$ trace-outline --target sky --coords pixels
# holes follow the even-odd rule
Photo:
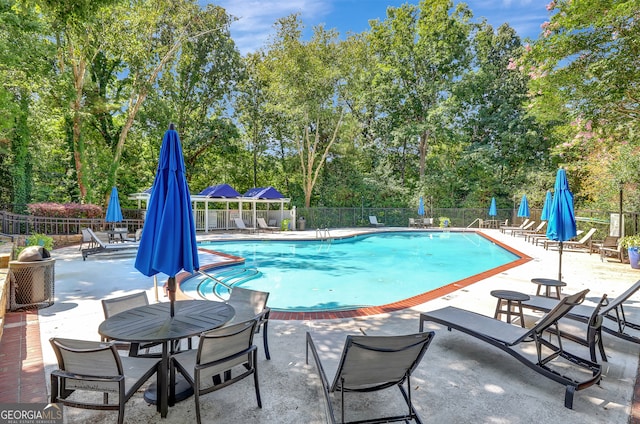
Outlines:
[[[305,27],[305,34],[310,34],[313,27],[323,23],[326,29],[336,28],[343,38],[348,33],[359,33],[369,29],[369,20],[376,19],[383,21],[386,17],[386,10],[388,6],[397,7],[403,4],[418,4],[420,0],[213,0],[212,2],[225,8],[228,13],[239,19],[231,25],[231,34],[242,55],[262,48],[275,33],[273,25],[277,19],[298,12]],[[483,16],[496,29],[502,24],[506,22],[517,31],[521,38],[537,38],[540,31],[540,25],[550,18],[545,6],[548,0],[466,0],[465,2],[473,12],[474,20],[479,21]],[[454,0],[456,5],[461,0]]]

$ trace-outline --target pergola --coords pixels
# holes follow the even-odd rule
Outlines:
[[[197,194],[192,194],[191,199],[197,230],[207,232],[211,229],[225,229],[236,228],[232,223],[233,218],[241,217],[250,227],[257,227],[257,219],[259,214],[266,218],[273,217],[280,223],[290,214],[285,212],[284,204],[290,203],[290,198],[286,198],[273,187],[253,188],[242,195],[226,183],[208,187]],[[138,207],[142,209],[143,202],[146,207],[150,197],[151,188],[141,193],[134,193],[128,196],[129,199],[138,201]],[[269,207],[273,204],[279,205],[277,215],[271,214]],[[265,205],[265,208],[259,210],[259,205]]]

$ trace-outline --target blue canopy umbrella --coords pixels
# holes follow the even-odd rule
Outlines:
[[[522,217],[527,218],[530,216],[530,212],[528,202],[526,195],[523,195],[517,214],[518,217]]]
[[[112,189],[111,194],[106,213],[105,221],[113,223],[116,222],[121,222],[123,219],[123,217],[119,201],[117,188],[114,186]]]
[[[552,195],[550,190],[547,190],[546,195],[541,214],[541,220],[546,221],[549,219],[549,216],[552,203]]]
[[[562,275],[561,271],[562,265],[562,258],[563,242],[575,237],[577,233],[573,201],[573,195],[570,190],[565,170],[562,168],[558,170],[554,187],[554,193],[550,210],[546,235],[549,239],[559,241],[559,263],[558,280],[562,281]]]
[[[171,304],[171,317],[174,317],[175,287],[175,275],[182,270],[192,272],[199,269],[199,265],[194,220],[190,200],[190,192],[186,181],[184,159],[178,134],[172,123],[163,138],[157,171],[152,190],[143,231],[135,263],[135,268],[149,277],[161,272],[168,275],[168,293]]]
[[[495,197],[492,197],[490,206],[489,211],[489,215],[490,217],[494,217],[497,216],[497,209]]]
[[[424,216],[425,214],[423,197],[421,195],[419,199],[418,215],[420,216]]]

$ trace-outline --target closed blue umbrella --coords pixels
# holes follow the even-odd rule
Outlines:
[[[541,214],[541,220],[546,221],[549,219],[549,216],[552,203],[552,195],[550,190],[547,190]]]
[[[573,195],[570,190],[565,170],[561,168],[558,170],[554,187],[554,193],[550,209],[546,235],[548,239],[559,241],[559,263],[558,280],[562,280],[562,275],[561,271],[562,265],[562,258],[563,242],[575,237],[577,233],[573,200]]]
[[[420,216],[424,216],[425,214],[423,198],[422,195],[419,199],[418,215]]]
[[[135,268],[149,277],[161,272],[168,275],[168,292],[171,305],[171,317],[174,316],[175,288],[175,275],[182,270],[192,272],[199,269],[195,227],[190,198],[190,193],[185,176],[185,165],[179,137],[172,123],[163,138],[156,176],[153,185],[141,240],[135,263]]]
[[[526,195],[523,195],[517,214],[518,217],[522,217],[527,218],[530,216],[530,212],[528,202]]]
[[[123,219],[123,217],[119,201],[117,188],[114,186],[112,189],[110,198],[106,213],[105,222],[121,222]]]
[[[490,206],[489,211],[489,215],[490,217],[494,217],[497,216],[497,210],[496,201],[494,197],[492,197]]]

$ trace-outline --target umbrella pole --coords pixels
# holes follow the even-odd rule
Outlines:
[[[158,293],[157,275],[154,275],[154,284],[155,298],[155,302],[157,303],[159,302]]]
[[[558,277],[558,281],[562,281],[562,271],[561,273],[562,265],[562,257],[563,247],[563,243],[561,240],[559,243],[559,266]]]
[[[176,287],[175,276],[170,276],[168,279],[168,294],[170,302],[170,315],[172,319],[174,316],[174,311],[175,295]]]

